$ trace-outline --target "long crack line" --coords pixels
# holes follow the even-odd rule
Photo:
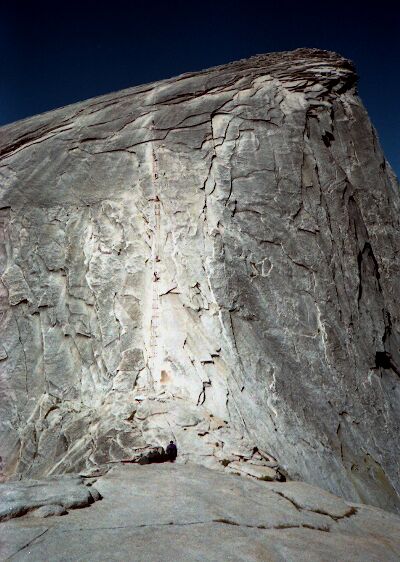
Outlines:
[[[6,560],[6,562],[10,560],[12,560],[12,558],[22,551],[26,549],[30,546],[38,539],[43,536],[43,535],[49,531],[49,528],[46,528],[43,532],[31,539],[30,541],[20,548],[9,557]]]

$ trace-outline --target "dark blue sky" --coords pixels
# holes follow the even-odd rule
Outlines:
[[[337,51],[355,62],[360,76],[359,91],[378,133],[388,160],[400,176],[400,104],[398,100],[400,88],[399,47],[400,10],[395,3],[374,2],[370,5],[349,1],[294,2],[282,0],[274,2],[186,0],[124,2],[117,0],[103,4],[89,0],[80,2],[25,2],[14,0],[0,6],[0,125],[84,99],[135,85],[205,68],[260,53],[306,47],[315,47]]]

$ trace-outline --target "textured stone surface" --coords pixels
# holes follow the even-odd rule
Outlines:
[[[167,463],[163,465],[132,465],[114,468],[95,483],[104,498],[87,509],[71,511],[66,517],[48,518],[44,521],[22,518],[0,524],[0,539],[5,538],[0,555],[1,559],[39,561],[92,561],[129,560],[152,562],[232,561],[311,562],[333,561],[360,562],[397,562],[400,545],[400,518],[377,508],[351,504],[320,489],[300,482],[275,484],[253,481],[188,464],[184,466]]]
[[[59,472],[91,470],[111,460],[131,457],[133,449],[177,440],[180,462],[190,460],[223,469],[227,462],[275,458],[292,478],[306,480],[350,499],[398,510],[399,476],[399,209],[398,185],[386,161],[355,88],[356,77],[351,63],[334,54],[310,49],[262,56],[97,98],[13,124],[0,130],[0,302],[2,339],[0,349],[0,451],[7,473],[35,477]]]
[[[63,506],[56,504],[52,504],[48,505],[42,506],[34,510],[31,514],[32,517],[45,518],[55,516],[59,516],[67,514],[67,510]]]
[[[83,478],[65,475],[41,481],[35,480],[12,481],[0,484],[0,521],[3,521],[28,514],[37,517],[46,517],[65,514],[67,509],[73,509],[86,507],[102,497],[95,488],[85,485]]]
[[[273,481],[279,479],[278,474],[275,469],[270,467],[251,463],[252,462],[245,462],[245,463],[234,461],[227,466],[227,472],[232,472],[241,475],[249,476],[260,480],[269,481]]]

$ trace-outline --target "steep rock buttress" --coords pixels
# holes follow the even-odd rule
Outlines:
[[[93,99],[7,126],[0,130],[0,274],[1,339],[0,350],[0,450],[6,473],[33,476],[84,469],[131,455],[132,449],[176,438],[182,458],[220,467],[232,460],[275,457],[291,477],[303,479],[349,498],[393,509],[399,509],[399,421],[400,369],[399,346],[399,186],[383,156],[375,133],[355,89],[356,77],[352,64],[334,53],[302,49],[292,52],[270,54]]]

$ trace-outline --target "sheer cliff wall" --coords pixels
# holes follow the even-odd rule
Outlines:
[[[1,339],[0,352],[0,452],[8,474],[30,476],[83,469],[128,456],[133,448],[176,438],[182,458],[214,466],[227,459],[244,457],[256,447],[276,458],[292,477],[306,480],[349,498],[395,509],[400,505],[399,456],[400,379],[399,334],[399,189],[356,91],[356,76],[351,62],[326,51],[300,49],[294,52],[269,54],[94,99],[0,128],[0,274]]]

